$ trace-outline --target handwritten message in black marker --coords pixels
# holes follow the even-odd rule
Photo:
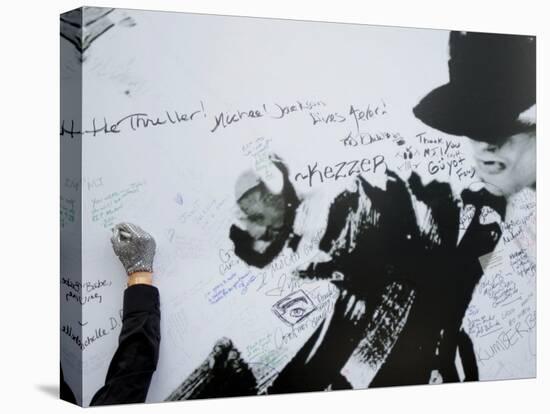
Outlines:
[[[160,115],[153,115],[146,113],[133,113],[125,116],[115,121],[110,121],[105,117],[98,119],[94,117],[91,122],[91,127],[84,129],[76,127],[74,120],[68,121],[63,120],[61,125],[60,136],[69,135],[72,139],[76,136],[88,135],[95,136],[99,135],[118,134],[124,131],[136,131],[156,127],[191,122],[202,116],[206,117],[203,101],[200,101],[200,108],[190,112],[180,112],[176,110],[165,111]]]
[[[342,110],[329,110],[327,103],[321,100],[296,100],[289,103],[274,102],[226,110],[207,112],[205,103],[201,100],[193,110],[182,111],[171,109],[165,110],[159,113],[139,112],[131,113],[114,120],[103,117],[94,117],[86,127],[81,127],[73,120],[63,120],[61,124],[60,135],[69,137],[84,136],[115,135],[124,132],[134,132],[140,130],[196,123],[201,120],[205,122],[210,133],[215,133],[248,122],[254,122],[259,119],[266,118],[273,120],[281,120],[293,116],[305,116],[313,126],[319,127],[334,124],[349,124],[350,132],[346,135],[354,134],[360,141],[362,133],[360,129],[361,124],[382,117],[388,113],[386,104],[382,99],[377,103],[351,104]]]
[[[316,162],[307,165],[306,171],[295,174],[294,181],[300,181],[305,180],[311,188],[317,180],[320,184],[331,180],[335,181],[364,173],[376,173],[382,167],[386,167],[384,155],[375,155],[375,157],[350,160],[323,166]]]

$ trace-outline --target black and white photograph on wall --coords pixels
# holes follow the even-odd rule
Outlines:
[[[61,73],[61,194],[60,205],[61,265],[60,286],[61,398],[82,406],[148,402],[528,378],[536,377],[536,36],[525,35],[85,7],[60,15]]]

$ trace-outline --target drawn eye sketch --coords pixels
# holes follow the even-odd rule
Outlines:
[[[284,322],[290,325],[294,325],[302,320],[315,310],[316,308],[312,301],[304,291],[300,290],[295,292],[275,303],[272,308],[273,312]]]

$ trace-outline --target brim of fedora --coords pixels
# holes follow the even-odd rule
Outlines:
[[[414,115],[425,124],[435,129],[451,135],[465,136],[475,140],[486,141],[495,141],[512,134],[525,130],[527,126],[518,120],[517,114],[510,110],[505,99],[498,98],[495,94],[477,93],[471,89],[465,90],[451,83],[447,83],[435,89],[426,95],[413,109]]]
[[[425,124],[433,128],[446,133],[454,135],[464,135],[472,129],[471,125],[473,121],[470,106],[452,83],[447,83],[435,89],[426,95],[413,109],[414,115]]]

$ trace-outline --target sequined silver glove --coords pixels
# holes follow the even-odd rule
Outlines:
[[[128,275],[140,271],[153,272],[153,261],[156,248],[156,244],[153,237],[138,226],[131,223],[120,223],[112,228],[113,233],[111,241],[114,251],[122,263]]]

